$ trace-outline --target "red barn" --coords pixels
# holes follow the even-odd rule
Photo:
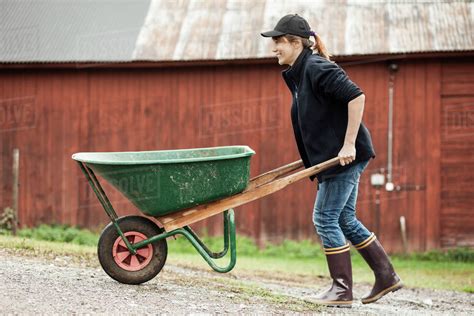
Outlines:
[[[473,10],[471,1],[447,3],[422,2],[418,3],[317,2],[309,6],[307,1],[280,2],[276,1],[129,1],[116,3],[81,1],[70,4],[47,1],[5,2],[2,6],[0,60],[0,208],[12,206],[12,150],[20,149],[19,221],[23,227],[44,223],[63,223],[94,228],[107,222],[106,216],[76,164],[70,158],[72,153],[80,151],[134,151],[246,144],[258,153],[252,159],[252,176],[299,159],[293,137],[289,115],[290,96],[281,78],[281,68],[272,56],[268,40],[261,38],[258,32],[272,28],[281,15],[296,12],[305,17],[324,40],[335,58],[367,95],[364,121],[371,131],[377,154],[361,180],[358,213],[368,227],[376,232],[390,251],[403,250],[400,218],[405,217],[408,250],[423,250],[443,247],[474,246],[474,188],[470,184],[474,176],[474,62]],[[316,190],[316,184],[305,179],[277,193],[236,209],[238,232],[252,237],[260,242],[316,238],[311,216]],[[119,216],[136,211],[124,198],[106,186]],[[220,233],[221,221],[219,217],[200,222],[197,227],[214,234]],[[371,185],[371,174],[382,174],[389,187]]]

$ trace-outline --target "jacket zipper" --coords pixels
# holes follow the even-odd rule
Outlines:
[[[292,78],[291,80],[294,86],[295,92],[296,105],[297,103],[298,105],[298,88],[296,84]]]
[[[299,113],[298,96],[298,87],[292,78],[291,81],[293,83],[295,91],[295,104],[297,111],[297,117],[298,123],[301,130],[301,122]]]

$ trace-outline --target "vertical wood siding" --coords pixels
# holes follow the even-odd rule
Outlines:
[[[108,222],[106,216],[71,155],[79,151],[111,151],[171,149],[242,144],[248,145],[257,152],[251,163],[252,176],[299,159],[293,137],[289,115],[290,97],[277,66],[263,64],[149,69],[103,69],[79,68],[72,70],[1,70],[0,75],[0,136],[1,142],[0,181],[0,207],[11,205],[11,152],[14,147],[20,148],[20,223],[24,226],[55,222],[97,228]],[[377,232],[387,250],[402,251],[399,218],[406,216],[409,250],[422,250],[440,246],[472,244],[474,238],[472,217],[473,193],[469,181],[472,177],[474,151],[472,117],[474,67],[472,62],[462,61],[399,61],[400,68],[395,77],[393,167],[395,185],[405,189],[392,192],[381,191],[380,223]],[[236,215],[238,232],[252,237],[262,244],[268,241],[278,242],[284,239],[317,239],[312,222],[312,209],[316,192],[315,182],[303,180],[281,191],[238,208]],[[387,166],[388,69],[386,62],[344,66],[349,75],[364,91],[367,97],[364,121],[372,133],[377,155],[361,179],[357,213],[369,229],[376,230],[375,213],[375,191],[370,185],[370,174]],[[138,213],[130,203],[112,188],[104,184],[111,200],[120,215]],[[217,216],[198,223],[194,226],[211,234],[221,234],[221,218]],[[451,125],[452,113],[467,113],[470,123],[461,130]],[[419,185],[422,190],[405,190]]]
[[[474,247],[474,187],[472,183],[474,176],[474,64],[469,65],[453,62],[444,62],[441,69],[442,75],[441,87],[442,125],[441,150],[441,210],[440,214],[441,244],[446,247],[461,246],[467,246]]]

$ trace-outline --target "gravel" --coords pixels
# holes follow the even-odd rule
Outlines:
[[[268,276],[243,274],[238,271],[238,264],[234,272],[223,274],[182,266],[173,265],[168,263],[156,278],[139,286],[121,284],[111,279],[99,268],[67,256],[50,258],[25,256],[6,249],[0,249],[0,314],[166,314],[278,314],[313,313],[371,315],[437,314],[442,315],[474,315],[474,295],[469,293],[415,288],[406,288],[390,294],[373,304],[363,305],[357,300],[351,308],[334,308],[322,307],[311,303],[311,296],[328,285],[328,279],[320,278],[300,280],[296,278],[289,280]],[[354,294],[357,299],[370,290],[370,284],[355,284]]]

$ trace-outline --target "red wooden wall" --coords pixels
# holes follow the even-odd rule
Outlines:
[[[455,62],[444,62],[441,67],[442,77],[440,86],[442,111],[441,148],[441,204],[440,215],[441,223],[440,227],[441,245],[446,246],[474,246],[474,187],[471,183],[474,179],[474,67]]]
[[[11,153],[14,148],[20,148],[20,222],[25,226],[54,222],[98,228],[108,222],[104,213],[75,162],[69,157],[77,151],[111,151],[168,149],[243,144],[251,146],[257,153],[252,159],[251,174],[255,175],[298,159],[289,117],[289,94],[281,78],[278,65],[195,66],[168,68],[150,68],[4,69],[0,71],[0,184],[0,207],[11,205]],[[473,106],[474,62],[466,60],[418,60],[400,60],[394,83],[394,183],[404,189],[392,192],[381,191],[380,224],[375,221],[375,190],[369,185],[370,173],[387,167],[388,84],[389,72],[386,62],[356,64],[344,66],[352,79],[362,87],[367,97],[364,121],[371,131],[377,154],[361,179],[358,209],[359,216],[370,229],[375,230],[388,250],[402,251],[399,218],[406,216],[409,250],[423,250],[435,247],[474,244],[474,223],[471,217],[474,193],[469,182],[474,177]],[[277,193],[237,209],[236,219],[239,232],[253,237],[260,242],[316,238],[311,215],[316,192],[315,183],[303,180]],[[120,215],[136,212],[132,206],[109,186],[105,187]],[[201,222],[195,226],[212,234],[220,234],[222,218],[216,217]],[[465,123],[451,123],[456,115],[465,116]],[[405,190],[418,185],[422,190]]]

